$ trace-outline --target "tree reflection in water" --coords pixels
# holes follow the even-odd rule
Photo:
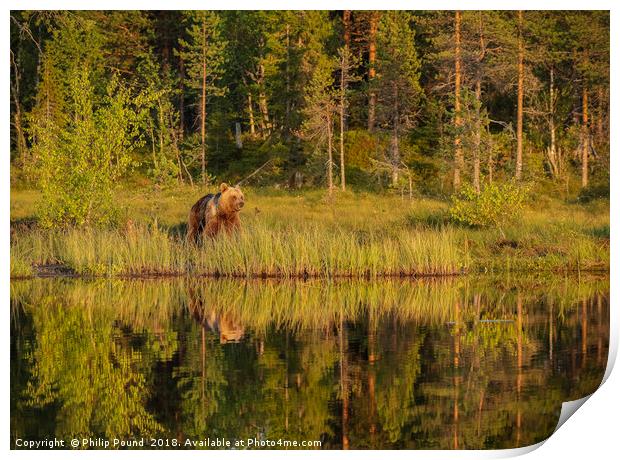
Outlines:
[[[165,436],[180,440],[205,438],[321,440],[324,448],[444,448],[507,448],[533,444],[549,436],[555,427],[562,401],[581,398],[597,388],[606,367],[609,331],[608,278],[506,279],[493,278],[405,281],[278,282],[189,279],[143,280],[32,280],[11,282],[11,438],[43,438]]]

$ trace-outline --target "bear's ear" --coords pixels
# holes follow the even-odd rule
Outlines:
[[[220,192],[222,192],[222,193],[226,191],[229,187],[229,185],[225,183],[221,183],[220,188]]]

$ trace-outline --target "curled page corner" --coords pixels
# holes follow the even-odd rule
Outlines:
[[[554,434],[590,397],[592,394],[580,399],[571,401],[566,401],[562,403],[560,415],[556,426],[552,434],[545,439],[537,443],[528,446],[494,451],[493,458],[505,458],[521,456],[532,452],[542,446]]]
[[[562,403],[561,411],[558,422],[555,428],[553,434],[591,397],[593,393],[580,399],[575,400],[571,401],[566,401]]]

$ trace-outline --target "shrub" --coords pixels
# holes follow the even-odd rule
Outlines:
[[[121,86],[116,78],[111,79],[102,102],[96,103],[95,89],[88,68],[72,74],[70,89],[70,103],[73,111],[60,120],[49,120],[35,128],[37,142],[33,145],[33,151],[38,160],[38,176],[42,197],[38,212],[42,227],[74,225],[78,226],[104,224],[113,220],[116,213],[112,195],[113,188],[132,163],[130,152],[142,143],[138,129],[140,114],[136,107],[143,101],[141,97],[133,97],[125,87]]]
[[[526,188],[511,182],[487,185],[478,194],[472,186],[466,186],[456,195],[452,196],[452,204],[449,210],[451,219],[458,223],[474,227],[497,227],[503,233],[502,229],[506,224],[520,216],[526,196]]]

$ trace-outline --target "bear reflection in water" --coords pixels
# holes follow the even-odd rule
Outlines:
[[[244,327],[233,315],[226,313],[219,313],[214,309],[205,309],[202,301],[193,295],[190,295],[191,301],[189,307],[193,317],[202,327],[219,334],[221,344],[238,342],[244,337],[245,331]]]
[[[245,330],[243,326],[229,315],[225,314],[218,314],[214,311],[210,311],[203,320],[202,324],[203,326],[207,325],[212,332],[219,332],[220,339],[220,343],[238,342],[243,338]]]

